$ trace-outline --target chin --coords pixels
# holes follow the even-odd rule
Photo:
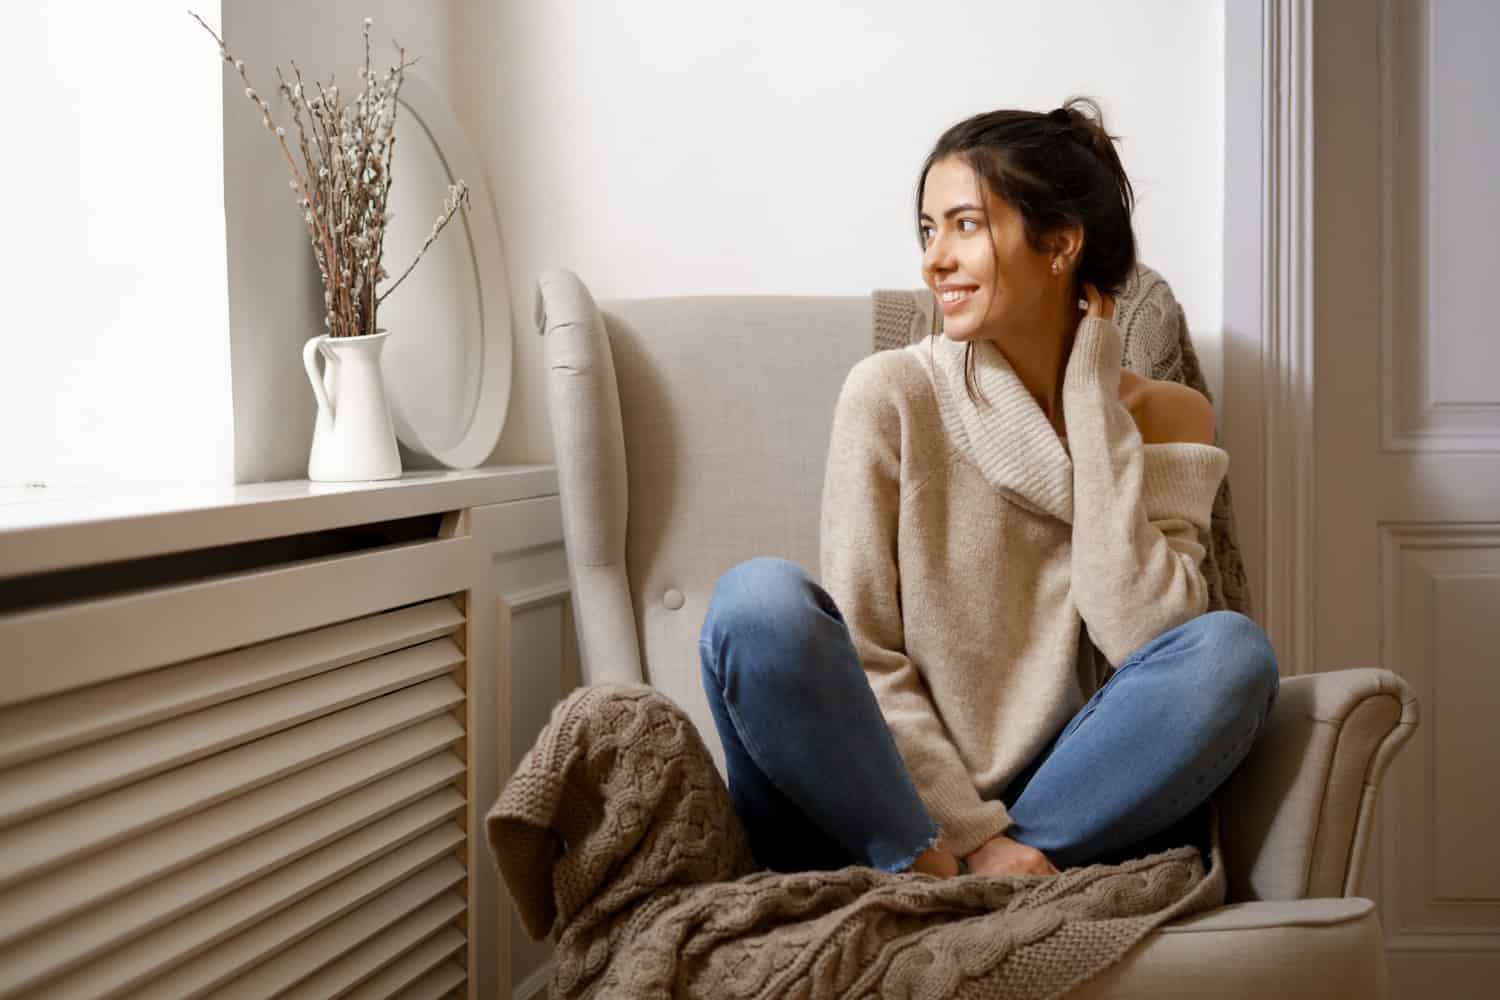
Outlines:
[[[949,320],[945,319],[942,334],[954,342],[965,343],[983,340],[997,340],[998,325],[992,322],[982,323],[971,317],[963,316]]]
[[[977,339],[983,335],[983,324],[976,321],[976,317],[967,310],[962,314],[952,317],[944,317],[942,333],[949,339],[958,342],[966,342]]]
[[[967,308],[952,316],[943,317],[943,335],[954,342],[965,343],[993,337],[996,325],[994,315],[987,315],[990,305],[987,300],[971,300]]]

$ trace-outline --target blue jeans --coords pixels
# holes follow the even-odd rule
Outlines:
[[[795,564],[763,557],[740,564],[719,579],[699,639],[702,677],[726,757],[730,794],[759,864],[776,871],[834,869],[854,864],[901,872],[935,840],[938,832],[906,770],[833,599]],[[1004,835],[1040,850],[1059,868],[1127,857],[1180,828],[1247,755],[1275,700],[1279,679],[1274,652],[1260,627],[1241,614],[1213,611],[1164,634],[1136,650],[1001,795],[1014,822]]]

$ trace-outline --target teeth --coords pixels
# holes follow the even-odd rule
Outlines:
[[[969,292],[965,290],[948,290],[941,293],[941,300],[945,302],[956,302],[968,296]]]

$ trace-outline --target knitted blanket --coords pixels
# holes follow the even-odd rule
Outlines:
[[[1059,996],[1114,963],[1155,926],[1223,903],[1225,882],[1216,840],[1207,874],[1197,848],[1182,847],[1118,865],[1071,869],[1058,876],[937,878],[860,868],[793,874],[757,873],[726,789],[695,727],[677,706],[649,686],[581,687],[561,703],[486,817],[490,847],[526,928],[535,940],[550,933],[557,944],[551,998],[638,998],[1039,998]]]
[[[1187,329],[1184,313],[1164,278],[1149,267],[1139,265],[1116,301],[1116,322],[1122,332],[1123,366],[1139,375],[1158,380],[1173,380],[1193,387],[1212,400]],[[1249,616],[1253,614],[1251,596],[1239,547],[1236,541],[1231,490],[1227,477],[1220,486],[1212,508],[1210,536],[1204,542],[1206,552],[1203,569],[1209,592],[1209,610],[1234,610]],[[873,293],[874,321],[873,350],[902,348],[942,329],[941,316],[929,291],[923,290],[881,290]]]

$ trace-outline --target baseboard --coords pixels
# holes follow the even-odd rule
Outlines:
[[[543,965],[535,971],[513,990],[513,1000],[537,1000],[546,996],[547,988],[554,970],[554,959],[549,957]]]

